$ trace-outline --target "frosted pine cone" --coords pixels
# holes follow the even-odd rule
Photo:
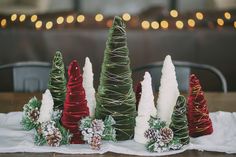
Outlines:
[[[38,120],[39,116],[40,113],[38,109],[36,109],[32,110],[29,114],[29,118],[34,122],[36,122]]]
[[[148,139],[155,140],[157,138],[158,132],[159,131],[154,130],[156,129],[150,128],[144,132],[144,137]]]
[[[173,132],[170,128],[166,127],[165,127],[161,129],[160,132],[161,137],[161,141],[165,143],[169,143],[173,138]]]
[[[92,125],[93,131],[95,134],[100,134],[101,136],[104,130],[104,126],[105,127],[103,122],[104,121],[95,119],[92,121]]]
[[[97,134],[96,134],[91,138],[91,142],[90,145],[92,149],[96,150],[100,150],[101,142],[101,136]]]
[[[53,134],[50,134],[46,135],[46,140],[49,146],[59,146],[62,139],[62,135],[58,128],[56,128],[53,130]]]

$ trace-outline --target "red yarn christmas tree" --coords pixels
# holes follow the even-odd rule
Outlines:
[[[192,137],[197,137],[210,134],[213,132],[213,129],[211,120],[209,116],[209,112],[207,106],[207,102],[204,96],[204,91],[203,93],[202,88],[198,79],[193,73],[190,77],[190,85],[188,101],[187,113],[189,130],[189,135]]]
[[[85,95],[85,91],[82,85],[83,78],[80,72],[80,69],[76,60],[75,60],[70,63],[70,65],[68,71],[68,75],[69,79],[67,85],[67,89],[66,98],[64,103],[64,107],[61,120],[62,125],[66,128],[73,134],[72,138],[70,142],[72,144],[78,144],[85,143],[83,142],[81,133],[79,130],[78,122],[84,117],[89,116],[89,109],[87,105],[87,101]]]
[[[136,86],[135,94],[136,100],[136,110],[138,110],[138,106],[141,96],[142,90],[142,86],[141,82],[138,82]]]

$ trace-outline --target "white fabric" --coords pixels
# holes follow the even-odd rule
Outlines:
[[[22,115],[22,112],[13,112],[6,114],[0,114],[0,153],[15,152],[54,152],[70,154],[90,154],[97,153],[102,154],[106,152],[112,152],[124,154],[128,154],[146,156],[157,156],[174,154],[183,152],[187,149],[192,149],[231,153],[236,153],[236,113],[222,112],[211,113],[210,115],[213,122],[214,131],[212,135],[205,136],[193,139],[191,137],[191,144],[178,151],[172,151],[164,153],[151,153],[146,150],[144,145],[137,143],[132,140],[120,142],[104,142],[102,146],[100,151],[95,151],[90,149],[88,145],[85,144],[81,145],[69,145],[57,147],[41,146],[35,146],[33,142],[33,131],[24,131],[21,126],[20,123]]]

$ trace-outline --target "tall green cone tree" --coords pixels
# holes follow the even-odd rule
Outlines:
[[[190,139],[189,136],[188,124],[186,112],[186,100],[184,96],[180,95],[181,96],[178,96],[176,104],[174,108],[173,114],[172,114],[170,127],[173,131],[174,133],[174,137],[175,137],[180,140],[181,144],[185,145],[188,144]]]
[[[65,100],[66,89],[66,85],[65,70],[62,56],[61,52],[57,51],[55,55],[53,60],[52,67],[49,78],[48,87],[52,95],[54,102],[54,110],[59,109],[63,109],[64,100]]]
[[[121,18],[117,16],[114,19],[112,27],[110,29],[105,51],[100,78],[100,84],[98,89],[97,98],[97,104],[95,114],[96,119],[104,119],[108,115],[112,116],[116,122],[114,126],[116,130],[116,134],[117,140],[125,140],[132,139],[134,134],[135,121],[136,113],[135,99],[135,95],[133,91],[133,86],[131,76],[130,61],[129,56],[129,51],[127,45],[127,39],[126,35],[125,26]]]

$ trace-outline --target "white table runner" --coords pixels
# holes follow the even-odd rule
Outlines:
[[[187,146],[182,149],[177,151],[173,151],[162,153],[151,153],[147,151],[144,145],[137,143],[132,140],[125,141],[119,142],[102,142],[101,150],[97,151],[91,150],[88,145],[84,144],[76,145],[69,145],[57,147],[41,146],[35,146],[33,140],[34,135],[33,131],[24,131],[20,123],[22,116],[22,112],[13,112],[6,114],[0,113],[0,153],[26,152],[53,152],[69,154],[90,154],[97,153],[102,154],[106,152],[112,152],[116,153],[137,155],[146,156],[158,156],[174,154],[180,153],[188,149],[193,149],[210,151],[232,153],[236,153],[236,113],[220,112],[210,113],[210,116],[213,122],[213,127],[214,131],[212,135],[205,136],[197,138],[191,138],[191,143]]]

